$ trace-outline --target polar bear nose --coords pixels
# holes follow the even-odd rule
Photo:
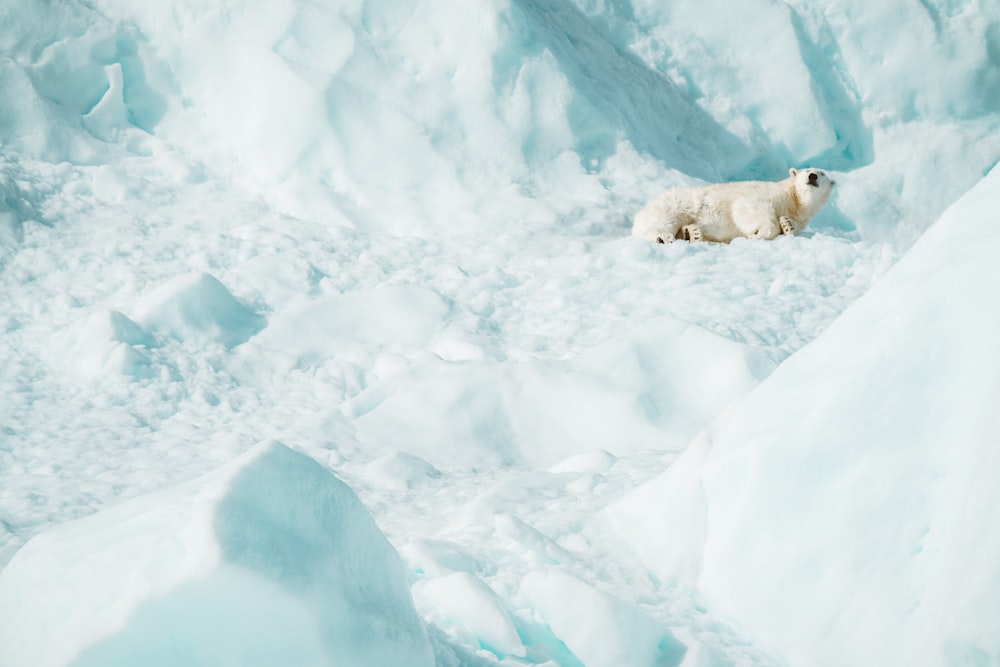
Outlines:
[[[810,173],[808,179],[808,183],[811,185],[818,185],[818,175],[815,173]]]

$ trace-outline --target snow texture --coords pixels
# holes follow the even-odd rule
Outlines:
[[[0,534],[0,666],[162,664],[749,667],[838,665],[979,667],[1000,665],[1000,529],[995,518],[1000,378],[995,264],[1000,150],[1000,5],[983,0],[669,2],[588,0],[176,0],[0,1]],[[805,232],[762,243],[656,245],[628,236],[633,215],[664,188],[739,180],[776,180],[805,165],[825,169],[838,187]]]

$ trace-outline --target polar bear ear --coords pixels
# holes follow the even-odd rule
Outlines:
[[[797,175],[798,171],[794,168],[790,168],[789,171],[789,176],[793,178]]]

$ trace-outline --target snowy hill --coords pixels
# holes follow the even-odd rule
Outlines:
[[[1000,353],[991,342],[1000,327],[1000,272],[995,261],[1000,237],[995,218],[1000,196],[1000,168],[956,203],[879,284],[852,306],[816,340],[791,358],[741,403],[723,414],[665,473],[620,501],[608,514],[652,571],[665,580],[689,577],[758,635],[782,650],[792,664],[993,664],[1000,655],[1000,524],[997,520],[1000,428],[996,414]]]
[[[1000,663],[995,503],[997,369],[993,250],[1000,137],[1000,7],[983,0],[847,0],[823,7],[797,0],[734,3],[577,0],[342,0],[0,2],[0,425],[0,666],[145,663],[322,664],[421,664],[458,665],[991,665]],[[651,245],[628,237],[630,216],[652,195],[671,185],[781,176],[804,164],[826,168],[839,182],[831,201],[803,234],[766,243]],[[380,606],[369,635],[352,626],[369,605]],[[360,531],[345,545],[330,537],[342,521]],[[337,501],[312,508],[303,485]],[[188,623],[207,595],[219,603]],[[233,484],[243,474],[260,477],[248,490]],[[253,541],[225,551],[233,533]],[[371,556],[364,576],[350,563]]]

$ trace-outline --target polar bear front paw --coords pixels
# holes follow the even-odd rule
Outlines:
[[[791,235],[795,233],[795,228],[791,221],[790,217],[784,216],[779,217],[779,223],[782,233],[786,235]]]
[[[697,225],[693,224],[692,225],[688,225],[682,228],[682,234],[684,239],[690,242],[699,242],[703,241],[703,237],[701,229]]]

